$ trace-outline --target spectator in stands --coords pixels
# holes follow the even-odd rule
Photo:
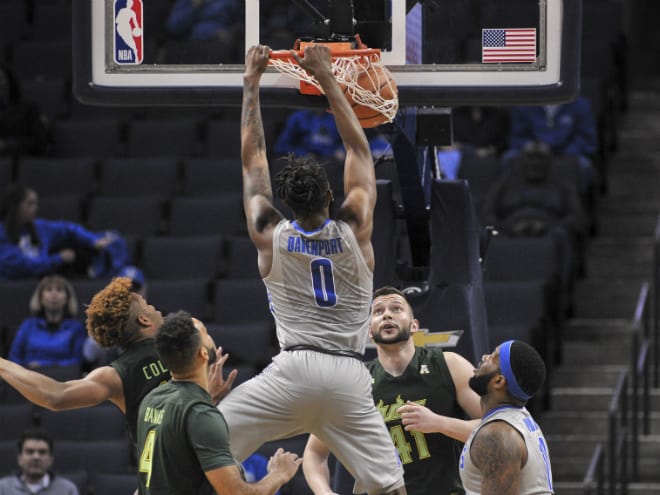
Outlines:
[[[58,272],[73,276],[85,275],[102,276],[112,275],[109,268],[126,265],[128,253],[123,240],[114,232],[92,233],[74,222],[48,220],[37,218],[38,204],[38,194],[28,186],[15,183],[7,188],[0,207],[0,279],[15,279],[34,278]]]
[[[72,482],[54,473],[50,470],[53,464],[53,442],[48,432],[40,428],[28,428],[22,432],[18,441],[18,465],[20,469],[14,474],[0,479],[0,495],[19,495],[30,494],[51,495],[78,495],[78,489]]]
[[[576,187],[551,173],[553,158],[549,147],[543,143],[530,144],[519,158],[513,161],[501,180],[494,184],[485,198],[482,216],[486,225],[492,225],[502,234],[515,237],[527,236],[531,237],[552,235],[558,238],[566,256],[564,259],[577,260],[576,256],[580,251],[586,231],[586,219]],[[573,263],[569,263],[571,274],[577,266]],[[568,272],[563,278],[571,276]]]
[[[32,315],[22,322],[12,343],[8,359],[31,369],[55,366],[81,366],[83,359],[82,347],[86,337],[86,333],[81,322],[77,318],[78,304],[74,288],[67,279],[58,275],[51,275],[43,278],[38,284],[29,302],[30,311]]]
[[[523,106],[513,107],[511,111],[510,149],[502,156],[505,164],[513,157],[523,152],[526,146],[538,141],[545,143],[550,149],[554,156],[578,156],[580,164],[580,184],[575,184],[580,191],[585,191],[595,183],[597,175],[593,162],[598,149],[598,139],[595,118],[589,100],[584,97],[580,96],[575,100],[568,103],[542,106]]]
[[[229,42],[234,42],[236,30],[239,26],[241,4],[236,0],[176,0],[172,7],[165,25],[166,31],[171,35],[178,38],[194,40],[210,40],[217,39]]]
[[[0,155],[16,156],[25,154],[32,155],[42,155],[47,151],[50,143],[50,137],[49,122],[36,105],[22,100],[18,83],[8,68],[0,65]]]
[[[345,149],[332,113],[317,109],[305,109],[296,111],[289,115],[274,147],[275,154],[283,156],[291,152],[300,157],[310,155],[322,161],[327,160],[343,161],[345,156]],[[375,159],[390,153],[389,144],[381,134],[370,132],[368,136],[370,148]]]

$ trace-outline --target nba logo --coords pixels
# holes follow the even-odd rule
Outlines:
[[[143,5],[142,0],[114,0],[114,59],[115,63],[123,65],[134,65],[142,63],[143,59]]]

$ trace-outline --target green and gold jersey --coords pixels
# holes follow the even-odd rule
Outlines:
[[[428,408],[436,414],[459,418],[463,418],[464,414],[457,401],[455,388],[443,354],[442,349],[417,347],[414,355],[405,372],[400,377],[394,377],[385,371],[377,358],[367,364],[372,377],[373,395],[376,406],[381,413],[390,432],[393,441],[398,451],[404,468],[407,493],[411,495],[451,495],[464,493],[459,476],[458,464],[462,444],[440,433],[406,432],[403,427],[397,409],[408,401],[415,402]]]
[[[142,400],[152,389],[170,380],[170,373],[159,360],[156,352],[154,339],[145,339],[129,345],[131,346],[109,365],[118,372],[122,382],[125,404],[125,414],[132,441],[136,444],[138,409]]]
[[[238,465],[230,452],[227,425],[221,413],[212,403],[209,394],[195,383],[182,381],[172,381],[155,389],[145,397],[139,408],[138,431],[138,486],[140,495],[195,495],[215,493],[205,475],[206,471],[231,465]]]

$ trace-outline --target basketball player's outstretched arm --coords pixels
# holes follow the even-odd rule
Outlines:
[[[368,140],[356,116],[332,72],[330,52],[326,46],[313,45],[306,48],[303,59],[294,55],[302,67],[315,77],[321,86],[335,117],[336,124],[346,150],[344,177],[345,200],[340,212],[339,217],[351,225],[362,248],[369,262],[373,266],[373,255],[371,251],[371,236],[373,225],[373,211],[376,200],[376,181],[374,167]]]
[[[246,67],[244,78],[241,124],[241,149],[243,180],[243,197],[248,233],[259,253],[259,271],[264,277],[269,272],[272,259],[272,239],[273,229],[283,216],[273,207],[273,197],[269,172],[265,139],[260,107],[259,90],[260,79],[268,64],[270,48],[266,46],[251,46],[246,56]]]

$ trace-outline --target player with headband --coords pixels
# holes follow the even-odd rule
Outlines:
[[[535,395],[545,381],[546,369],[543,360],[535,349],[522,341],[512,340],[500,344],[490,355],[485,355],[470,382],[470,386],[481,398],[482,420],[465,444],[460,460],[459,469],[466,495],[544,495],[554,493],[550,460],[546,441],[540,428],[525,407],[527,401]]]

